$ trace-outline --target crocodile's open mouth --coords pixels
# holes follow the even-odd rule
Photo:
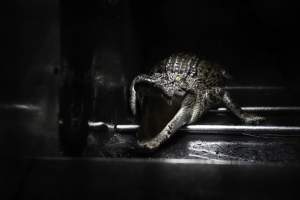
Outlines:
[[[183,98],[183,96],[177,96],[175,95],[171,97],[166,95],[164,91],[161,89],[151,86],[151,84],[137,84],[135,88],[137,93],[137,100],[139,107],[139,112],[138,114],[140,119],[140,123],[141,127],[138,133],[138,140],[142,143],[146,143],[157,136],[167,125],[172,119],[178,111],[180,109]]]

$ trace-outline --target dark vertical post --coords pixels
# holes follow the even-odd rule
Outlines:
[[[94,21],[96,10],[95,0],[78,1],[73,1],[61,0],[61,73],[62,79],[60,91],[60,109],[59,113],[60,125],[59,132],[61,145],[64,155],[71,156],[76,156],[81,155],[85,148],[88,131],[88,120],[91,114],[93,97],[93,91],[92,70],[91,70],[94,46]]]

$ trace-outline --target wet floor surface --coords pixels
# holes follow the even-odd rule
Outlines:
[[[238,136],[202,135],[177,135],[160,149],[153,152],[146,152],[136,146],[135,136],[116,134],[106,142],[104,146],[98,148],[92,145],[96,145],[91,142],[91,144],[87,154],[108,157],[123,158],[121,157],[134,158],[158,158],[197,159],[207,161],[213,161],[219,163],[235,161],[240,161],[252,163],[289,163],[299,163],[300,159],[300,138],[295,137],[291,138],[265,137],[255,135],[247,136]]]

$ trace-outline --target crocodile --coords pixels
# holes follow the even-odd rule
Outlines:
[[[187,53],[176,53],[164,59],[152,68],[149,74],[141,74],[135,77],[132,82],[130,88],[130,97],[129,101],[131,110],[134,116],[140,120],[141,126],[137,134],[138,140],[138,146],[150,150],[156,149],[169,139],[178,129],[184,126],[195,122],[199,119],[211,108],[222,104],[229,110],[239,119],[245,123],[250,124],[257,124],[265,119],[264,118],[253,114],[244,112],[232,99],[229,93],[225,88],[225,81],[231,77],[220,65],[203,59],[196,55]]]

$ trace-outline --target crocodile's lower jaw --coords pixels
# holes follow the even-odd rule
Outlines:
[[[158,135],[165,127],[171,119],[172,119],[179,109],[181,105],[182,97],[175,97],[168,99],[156,93],[152,95],[143,93],[143,102],[141,106],[140,113],[140,123],[141,127],[138,133],[138,138],[139,144],[146,144]],[[141,145],[144,146],[146,145]]]

